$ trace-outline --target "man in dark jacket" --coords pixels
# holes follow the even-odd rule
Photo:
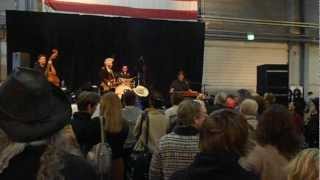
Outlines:
[[[239,157],[245,153],[246,146],[248,139],[248,125],[243,116],[233,110],[222,109],[212,113],[202,127],[200,134],[200,153],[195,158],[192,164],[186,169],[177,172],[171,176],[170,180],[204,180],[208,179],[221,180],[256,180],[259,178],[242,168],[239,164]]]
[[[71,123],[81,150],[84,155],[86,155],[94,145],[100,142],[100,125],[99,118],[97,117],[93,119],[91,119],[92,114],[95,112],[97,105],[98,104],[100,100],[100,96],[96,93],[94,92],[84,91],[82,92],[81,92],[77,99],[77,104],[79,112],[74,113]]]

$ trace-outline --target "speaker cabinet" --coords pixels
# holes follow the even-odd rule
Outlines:
[[[283,104],[284,105],[288,105],[288,88],[289,90],[288,83],[289,74],[288,71],[288,65],[277,65],[268,64],[264,65],[261,65],[257,67],[257,92],[262,95],[265,93],[272,93],[276,96],[277,100],[277,103]]]

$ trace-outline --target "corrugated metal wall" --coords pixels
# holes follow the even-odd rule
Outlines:
[[[211,93],[221,90],[236,90],[242,88],[250,89],[255,92],[257,79],[256,72],[256,66],[264,64],[286,64],[288,61],[288,47],[286,43],[269,43],[247,42],[225,41],[221,41],[207,40],[205,43],[205,56],[203,71],[203,83],[206,84],[206,89]]]

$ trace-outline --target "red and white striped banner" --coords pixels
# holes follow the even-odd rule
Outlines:
[[[141,18],[162,19],[168,19],[191,20],[196,20],[198,15],[198,0],[44,0],[45,11],[55,11],[70,12],[79,13],[94,14],[103,15],[120,16]]]

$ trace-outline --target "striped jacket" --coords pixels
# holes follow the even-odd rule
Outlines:
[[[160,140],[158,149],[154,153],[151,162],[149,173],[149,180],[168,180],[173,173],[177,171],[185,168],[189,166],[193,161],[197,153],[200,151],[199,146],[199,137],[198,132],[195,128],[191,127],[179,127],[179,126],[175,128],[173,132],[162,137]]]

